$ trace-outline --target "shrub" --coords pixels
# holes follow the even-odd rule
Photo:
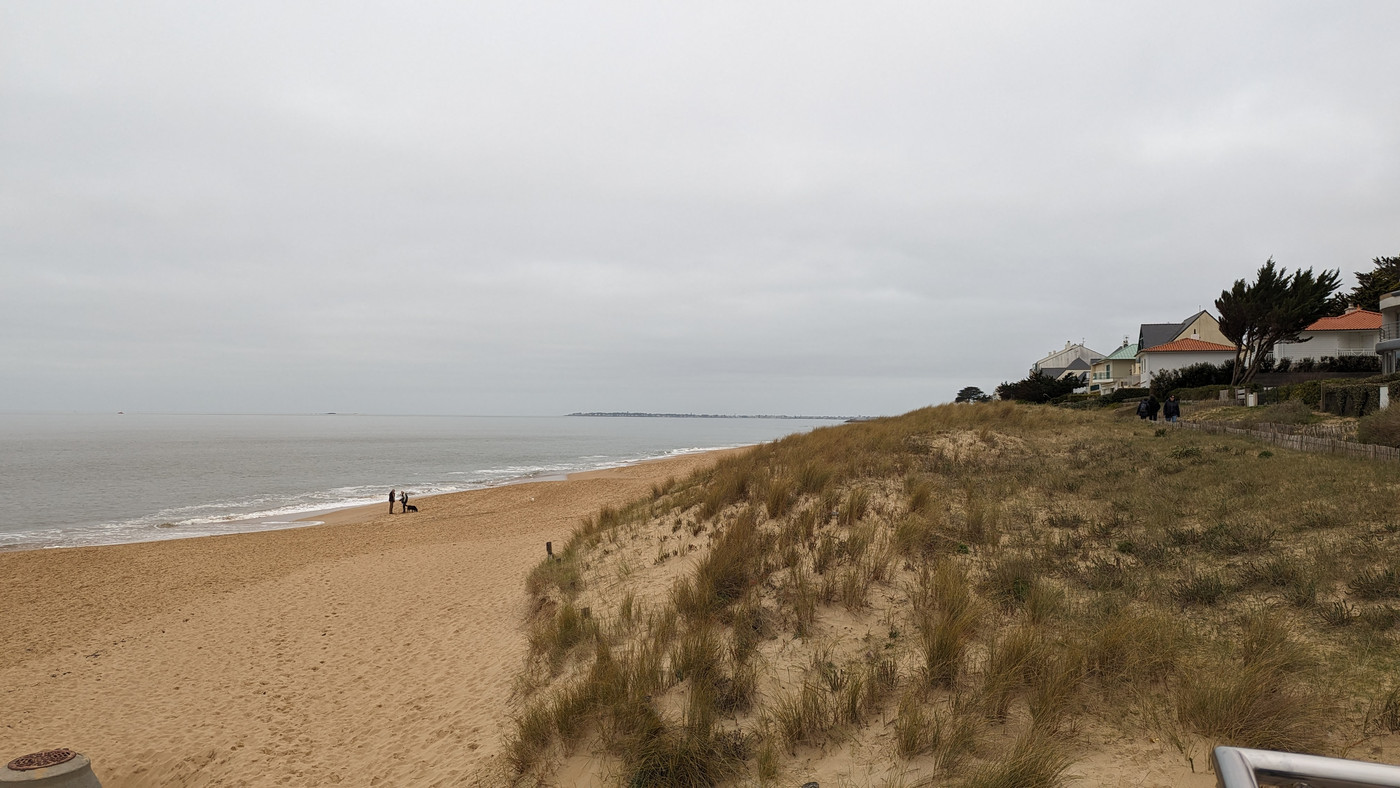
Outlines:
[[[1231,383],[1234,370],[1234,362],[1233,360],[1217,364],[1202,362],[1177,369],[1157,373],[1152,376],[1150,391],[1158,400],[1165,400],[1170,393],[1178,389],[1196,388],[1206,386],[1225,386]]]
[[[1211,384],[1202,386],[1176,389],[1172,393],[1181,401],[1219,400],[1219,392],[1227,387],[1219,384]]]
[[[1071,394],[1082,383],[1076,378],[1054,379],[1038,371],[1034,371],[1026,378],[1015,383],[1005,382],[996,388],[997,395],[1003,400],[1011,400],[1036,404],[1045,403],[1062,396]]]
[[[1281,400],[1299,400],[1310,407],[1315,408],[1320,405],[1321,397],[1321,382],[1315,380],[1279,386],[1276,390],[1276,396]]]
[[[1396,447],[1400,447],[1400,402],[1386,409],[1377,411],[1361,418],[1358,424],[1358,440],[1363,443]]]
[[[1149,389],[1145,388],[1120,388],[1106,395],[1102,398],[1105,404],[1118,404],[1125,401],[1141,399],[1149,394]]]

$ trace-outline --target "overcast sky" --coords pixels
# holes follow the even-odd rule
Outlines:
[[[1184,319],[1272,256],[1283,266],[1367,270],[1373,257],[1400,254],[1400,2],[644,3],[9,2],[0,14],[0,411],[320,412],[546,414],[591,410],[891,415],[1024,375],[1031,362],[1070,339],[1109,353],[1140,324]]]

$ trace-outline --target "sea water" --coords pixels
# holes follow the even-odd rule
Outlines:
[[[0,549],[24,549],[146,541],[300,526],[302,518],[341,508],[386,502],[389,489],[409,490],[411,503],[420,496],[482,488],[517,481],[559,478],[568,473],[617,466],[687,453],[759,443],[833,423],[807,419],[616,417],[551,417],[529,418],[442,416],[312,415],[0,414]]]

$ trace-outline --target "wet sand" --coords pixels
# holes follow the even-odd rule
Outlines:
[[[652,485],[711,464],[723,453],[715,452],[569,476],[567,481],[536,482],[411,500],[421,512],[389,515],[386,503],[317,516],[325,525],[278,531],[99,547],[0,553],[0,759],[65,746],[89,755],[105,788],[145,786],[401,786],[502,785],[507,780],[501,756],[513,679],[524,658],[525,575],[543,557],[545,541],[562,544],[582,516],[648,494]]]

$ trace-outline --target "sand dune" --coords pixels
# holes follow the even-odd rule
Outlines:
[[[377,506],[339,514],[322,527],[118,546],[0,554],[0,755],[6,759],[43,748],[70,747],[89,755],[106,788],[134,786],[499,785],[506,780],[500,756],[513,678],[525,654],[523,577],[542,556],[544,541],[564,542],[578,519],[605,504],[618,504],[649,492],[653,483],[688,473],[717,459],[713,452],[542,482],[416,500],[421,513],[391,516]]]

